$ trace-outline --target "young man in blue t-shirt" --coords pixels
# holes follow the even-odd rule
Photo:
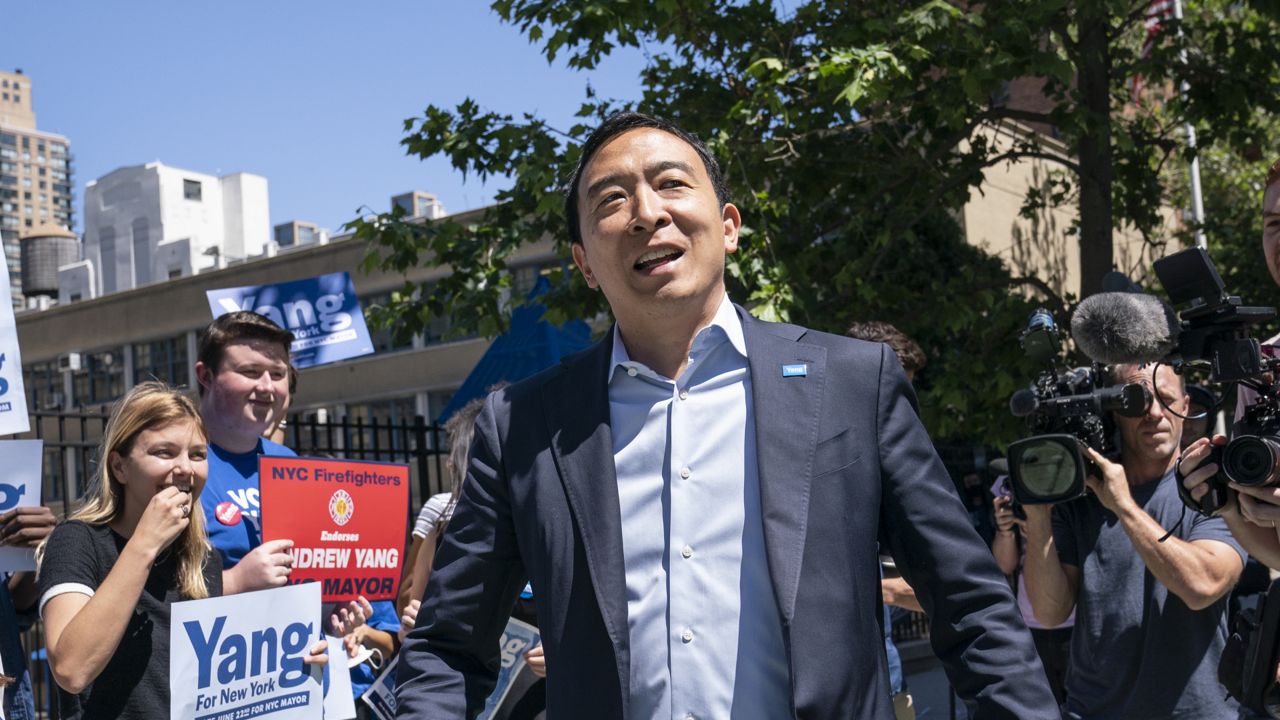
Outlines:
[[[285,585],[292,567],[291,540],[261,541],[258,459],[260,455],[295,455],[290,449],[263,438],[263,434],[277,425],[289,401],[292,370],[289,352],[294,335],[259,314],[241,311],[227,314],[213,320],[201,339],[195,368],[199,385],[200,407],[209,438],[208,480],[201,498],[210,542],[223,558],[223,591],[225,595]]]

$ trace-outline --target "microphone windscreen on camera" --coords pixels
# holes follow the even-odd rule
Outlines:
[[[1011,397],[1009,403],[1011,413],[1016,417],[1026,417],[1032,414],[1038,407],[1039,401],[1036,395],[1031,389],[1024,388],[1015,392]]]
[[[1177,317],[1173,310],[1158,298],[1145,294],[1121,292],[1109,292],[1092,295],[1081,302],[1076,309],[1071,321],[1072,336],[1082,352],[1094,361],[1110,365],[1154,362],[1163,359],[1177,349],[1177,340],[1180,330]]]

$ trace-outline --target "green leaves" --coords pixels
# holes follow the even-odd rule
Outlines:
[[[373,316],[411,333],[446,315],[460,332],[498,333],[515,303],[512,275],[527,259],[531,244],[568,258],[562,193],[589,130],[617,109],[635,109],[671,118],[706,141],[723,168],[745,222],[738,252],[725,262],[730,294],[762,317],[840,333],[853,320],[880,319],[897,324],[925,347],[931,363],[920,379],[921,412],[935,437],[988,443],[1012,441],[1021,427],[1006,411],[1007,396],[1031,376],[1015,338],[1034,305],[1065,306],[1041,277],[1012,277],[1004,263],[971,246],[954,220],[971,196],[1010,189],[990,186],[988,170],[1033,158],[1052,167],[1025,196],[1022,218],[1056,250],[1074,242],[1078,220],[1038,228],[1038,218],[1055,209],[1075,210],[1082,190],[1078,149],[1105,137],[1110,179],[1102,195],[1111,201],[1104,229],[1131,228],[1158,242],[1181,154],[1178,128],[1185,119],[1195,123],[1206,142],[1273,147],[1275,132],[1261,129],[1258,113],[1279,110],[1275,14],[1224,0],[1197,0],[1188,7],[1184,41],[1167,32],[1148,58],[1141,58],[1141,6],[1118,0],[994,0],[982,3],[811,0],[782,4],[769,0],[498,0],[491,5],[499,18],[518,27],[549,61],[589,70],[619,48],[642,48],[646,56],[637,103],[621,103],[586,88],[572,127],[551,128],[538,116],[496,113],[471,98],[450,109],[431,105],[405,124],[405,152],[422,158],[445,157],[460,173],[501,185],[495,207],[430,223],[407,222],[395,213],[360,217],[347,226],[368,246],[364,269],[398,273],[426,265],[447,271],[433,283],[407,285]],[[548,319],[593,318],[608,309],[571,268],[551,272]],[[1090,111],[1081,101],[1082,42],[1104,42],[1105,111]],[[1191,82],[1189,97],[1133,108],[1128,83],[1138,71],[1151,89]]]

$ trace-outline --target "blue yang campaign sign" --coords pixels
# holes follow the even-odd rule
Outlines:
[[[517,678],[526,667],[524,653],[539,645],[540,634],[538,629],[512,617],[500,639],[499,649],[500,667],[495,688],[487,700],[484,708],[478,716],[476,720],[491,720],[510,692]]]
[[[176,720],[250,720],[268,715],[272,720],[311,720],[322,716],[322,668],[303,663],[311,646],[322,637],[319,618],[321,614],[320,587],[315,582],[229,596],[174,603],[171,607],[170,640],[170,717]]]
[[[0,441],[0,467],[6,468],[0,480],[0,523],[6,514],[18,507],[32,507],[41,506],[43,445],[42,439]],[[0,546],[0,572],[35,570],[34,550],[26,547]]]
[[[30,428],[22,377],[20,352],[12,303],[7,263],[0,263],[0,436],[27,432]]]
[[[295,337],[291,350],[293,365],[300,369],[373,353],[374,349],[349,273],[341,272],[305,279],[269,285],[239,287],[206,291],[213,317],[241,310],[257,312],[292,332]]]

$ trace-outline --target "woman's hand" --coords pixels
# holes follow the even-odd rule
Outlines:
[[[547,674],[545,657],[543,645],[541,643],[525,653],[524,658],[531,671],[539,678],[546,678]]]
[[[186,529],[190,522],[189,517],[194,499],[190,492],[185,492],[172,485],[156,493],[148,503],[129,541],[153,557],[165,549]]]
[[[311,665],[325,666],[328,662],[327,647],[327,641],[323,639],[311,646],[307,656],[303,660],[304,664]]]
[[[400,619],[401,625],[398,635],[399,641],[403,643],[406,635],[416,626],[416,620],[422,601],[414,599],[405,608]]]

